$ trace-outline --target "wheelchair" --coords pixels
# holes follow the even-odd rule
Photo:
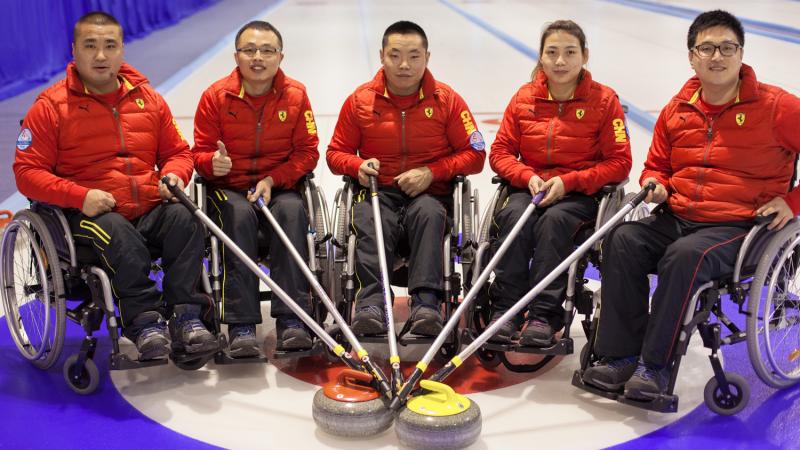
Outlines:
[[[516,342],[508,343],[499,343],[487,342],[476,352],[480,363],[485,367],[491,369],[503,364],[511,372],[527,373],[534,372],[542,368],[557,355],[565,355],[573,353],[573,340],[570,336],[570,327],[576,314],[581,314],[585,316],[581,323],[584,331],[588,336],[595,304],[595,297],[599,292],[595,293],[587,286],[588,280],[584,276],[589,264],[597,268],[601,264],[600,240],[588,252],[569,267],[564,304],[564,329],[562,334],[553,345],[545,347],[522,346]],[[465,289],[472,289],[472,280],[477,279],[490,258],[490,228],[495,216],[503,207],[510,193],[510,187],[507,181],[498,176],[494,176],[491,183],[499,185],[489,203],[480,224],[478,233],[477,248],[472,269],[465,280]],[[578,232],[575,238],[576,244],[583,242],[617,212],[623,204],[627,203],[637,193],[623,193],[627,179],[619,183],[605,185],[595,196],[599,203],[596,221],[585,224]],[[488,327],[491,319],[491,307],[488,293],[491,283],[487,282],[481,287],[475,302],[470,307],[466,314],[466,325],[462,333],[462,342],[470,343]],[[542,359],[530,364],[514,363],[506,356],[510,353],[519,353],[543,355]],[[640,204],[626,216],[624,220],[634,220],[649,213],[645,205]]]
[[[309,227],[307,235],[307,242],[309,258],[308,267],[326,291],[330,278],[330,240],[332,236],[330,232],[328,209],[323,190],[313,181],[314,173],[308,173],[298,182],[299,189],[309,220]],[[219,305],[222,297],[222,263],[220,253],[220,241],[207,230],[206,258],[208,263],[205,269],[204,291],[213,297],[215,304]],[[190,197],[203,212],[207,213],[206,197],[209,182],[197,174],[190,189]],[[274,359],[295,358],[310,356],[326,351],[324,344],[314,336],[314,343],[311,349],[288,351],[276,350],[273,355]],[[258,263],[267,268],[269,267],[269,250],[266,237],[260,228],[258,234]],[[233,358],[225,351],[216,356],[215,362],[219,364],[227,364],[245,362],[263,362],[267,360],[263,355],[251,358]],[[322,325],[327,317],[327,311],[323,303],[312,290],[312,317]],[[260,301],[271,301],[272,297],[271,291],[259,291]],[[214,318],[216,330],[220,330],[220,318],[218,313]],[[227,341],[224,346],[227,351]],[[260,210],[257,214],[261,216]]]
[[[800,221],[793,219],[780,231],[769,231],[766,227],[771,217],[757,220],[746,236],[737,255],[733,272],[700,286],[692,295],[678,335],[673,358],[669,363],[670,376],[666,392],[649,401],[626,398],[623,391],[606,391],[586,383],[582,380],[583,372],[600,360],[593,352],[595,334],[602,306],[591,325],[588,342],[581,353],[580,367],[573,375],[572,384],[584,390],[622,403],[657,412],[676,412],[678,405],[678,396],[673,394],[682,357],[686,355],[691,336],[697,330],[705,347],[711,350],[709,358],[714,374],[704,387],[704,402],[715,414],[732,415],[742,410],[749,400],[750,388],[746,380],[737,373],[725,371],[717,354],[721,346],[746,341],[750,362],[759,378],[767,385],[779,389],[795,385],[800,379],[800,347],[798,341],[800,318]],[[745,316],[746,326],[743,331],[722,311],[725,298],[733,302]]]
[[[462,287],[461,274],[456,269],[456,265],[460,265],[462,274],[470,273],[474,257],[475,237],[473,225],[479,216],[479,196],[477,188],[473,191],[467,177],[458,174],[453,180],[453,203],[448,220],[451,229],[444,237],[442,245],[444,249],[443,267],[444,279],[443,302],[443,321],[447,321],[458,306]],[[351,324],[354,313],[356,292],[356,264],[355,257],[356,237],[351,228],[351,212],[354,205],[354,196],[361,187],[356,179],[344,175],[344,186],[335,193],[332,221],[334,233],[331,243],[332,269],[330,273],[329,294],[347,323]],[[389,268],[389,278],[391,286],[408,287],[408,242],[401,239],[394,267]],[[456,328],[436,356],[444,362],[456,355],[460,348],[460,333]],[[398,334],[398,343],[403,346],[432,344],[436,337],[410,335],[407,328],[403,328]],[[361,335],[358,340],[368,343],[387,343],[387,335]]]
[[[110,279],[101,267],[92,249],[75,243],[66,218],[61,208],[33,201],[30,208],[19,211],[7,226],[0,244],[0,278],[2,282],[2,300],[10,333],[20,353],[35,366],[41,369],[49,369],[58,361],[64,344],[67,319],[81,325],[86,335],[78,353],[69,356],[63,364],[63,376],[71,389],[80,394],[90,394],[98,387],[100,376],[94,360],[98,340],[93,334],[105,323],[112,344],[110,370],[125,370],[167,364],[167,359],[138,361],[120,351],[120,320],[116,313]],[[201,354],[185,358],[188,363],[196,364],[195,357],[204,360]]]

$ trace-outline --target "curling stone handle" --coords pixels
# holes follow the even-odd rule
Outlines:
[[[444,403],[456,403],[458,400],[454,390],[449,385],[442,383],[426,379],[421,381],[420,384],[421,388],[436,394],[443,394],[435,397],[437,401]]]
[[[350,369],[344,369],[337,375],[337,381],[339,384],[354,388],[363,388],[368,389],[373,379],[372,375],[361,371]]]

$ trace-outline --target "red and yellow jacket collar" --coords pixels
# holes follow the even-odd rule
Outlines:
[[[122,63],[118,75],[125,87],[125,92],[129,91],[142,84],[148,83],[148,79],[134,68],[126,63]],[[66,84],[70,90],[86,94],[90,94],[80,77],[74,61],[68,64],[66,71]]]
[[[740,71],[740,75],[739,90],[735,102],[736,103],[744,101],[753,101],[758,99],[759,95],[758,82],[754,70],[746,64],[742,64]],[[698,77],[694,76],[687,81],[676,96],[677,99],[692,104],[696,103],[700,96],[701,90],[701,83]]]
[[[241,98],[245,98],[245,93],[241,73],[238,67],[236,67],[227,78],[222,89],[227,93]],[[279,69],[273,79],[271,90],[272,93],[276,93],[282,90],[286,84],[286,77],[281,68]]]
[[[534,98],[548,100],[553,100],[550,94],[547,83],[547,77],[543,70],[541,69],[537,71],[535,76],[531,83]],[[590,72],[584,68],[579,76],[578,85],[573,95],[573,99],[586,98],[590,93],[592,82],[592,78]]]
[[[436,90],[436,82],[430,71],[426,68],[425,72],[421,81],[419,92],[419,101],[429,96],[433,95]],[[378,95],[388,98],[389,94],[386,82],[384,70],[382,67],[368,85],[368,88],[374,91]]]

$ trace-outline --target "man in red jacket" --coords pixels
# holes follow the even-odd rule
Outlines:
[[[79,19],[74,29],[73,62],[68,65],[65,78],[41,93],[26,116],[17,143],[14,168],[18,189],[27,197],[64,208],[77,244],[92,248],[103,266],[111,273],[113,291],[118,300],[124,335],[134,341],[142,360],[166,357],[170,350],[170,340],[165,327],[166,304],[176,316],[170,322],[173,345],[190,353],[216,350],[216,339],[200,321],[201,307],[209,304],[209,299],[195,290],[202,272],[203,227],[182,205],[165,202],[173,197],[159,179],[165,175],[182,188],[192,174],[191,153],[162,97],[150,86],[146,78],[123,61],[123,32],[118,22],[108,14],[94,11]],[[159,247],[165,272],[163,297],[149,277],[151,258],[148,247]]]
[[[257,234],[259,227],[263,227],[269,240],[271,277],[292,298],[310,313],[311,299],[308,282],[275,232],[251,203],[262,197],[296,249],[307,260],[309,250],[305,240],[310,226],[303,202],[295,187],[302,177],[313,170],[319,157],[317,131],[309,100],[302,84],[284,75],[279,67],[282,60],[282,38],[277,29],[267,22],[253,21],[240,28],[235,40],[237,66],[230,75],[216,82],[203,93],[195,117],[195,144],[193,151],[197,171],[209,180],[211,186],[208,197],[214,218],[228,235],[250,256],[256,258],[258,249]],[[234,255],[225,252],[223,247],[222,322],[229,325],[230,349],[234,357],[258,355],[255,325],[261,322],[257,277]],[[280,299],[274,298],[270,314],[277,319],[277,348],[281,350],[300,350],[312,347],[312,340],[304,325]],[[253,193],[246,193],[251,187],[256,189]]]
[[[427,37],[420,26],[403,20],[389,26],[384,34],[380,54],[383,67],[372,80],[359,87],[344,103],[326,156],[331,171],[357,178],[362,186],[368,186],[368,176],[377,176],[381,190],[379,197],[387,263],[391,269],[400,238],[405,235],[410,245],[409,275],[408,286],[412,301],[411,316],[407,325],[411,334],[436,335],[443,327],[439,310],[443,287],[443,238],[447,230],[447,210],[450,206],[451,179],[459,174],[467,175],[479,172],[485,160],[484,141],[465,102],[451,87],[435,80],[426,67],[429,57]],[[353,329],[357,334],[377,334],[385,331],[381,283],[372,213],[367,189],[362,188],[353,209],[353,226],[357,237],[356,252],[356,274],[360,284],[357,295]]]
[[[800,191],[789,188],[795,159],[800,146],[797,124],[800,119],[800,99],[776,87],[758,82],[752,67],[742,64],[744,35],[741,23],[729,13],[717,10],[700,14],[688,30],[689,62],[696,73],[662,111],[656,124],[650,149],[640,181],[643,186],[651,182],[657,186],[646,200],[665,204],[657,213],[639,222],[624,223],[612,230],[603,243],[602,297],[603,302],[595,350],[603,359],[599,365],[585,371],[584,381],[610,390],[624,387],[626,397],[646,400],[666,391],[676,341],[689,300],[700,285],[732,271],[737,253],[756,215],[774,216],[767,228],[779,230],[800,211]],[[658,274],[658,283],[648,314],[649,272]]]

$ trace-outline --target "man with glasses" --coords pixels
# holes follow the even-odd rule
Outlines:
[[[17,142],[14,169],[18,188],[27,197],[63,208],[77,244],[91,248],[111,277],[113,293],[118,301],[124,335],[134,342],[142,360],[167,358],[172,346],[188,353],[216,351],[217,341],[201,322],[201,307],[209,305],[209,298],[196,290],[201,275],[203,228],[181,204],[165,202],[173,197],[160,180],[164,175],[181,187],[188,182],[192,172],[191,153],[164,99],[151,87],[147,79],[124,61],[123,29],[114,17],[101,11],[82,16],[75,25],[72,49],[74,60],[67,66],[65,78],[40,94],[25,117]],[[148,247],[159,247],[165,271],[162,294],[150,278],[151,257]],[[167,333],[165,317],[175,315],[170,322],[171,337]]]
[[[237,66],[228,76],[215,82],[203,93],[196,112],[193,151],[196,169],[209,183],[208,198],[211,214],[225,233],[252,258],[256,258],[258,249],[257,234],[261,228],[269,241],[271,278],[310,314],[311,301],[309,285],[282,242],[252,203],[261,197],[304,259],[308,258],[306,235],[309,224],[301,197],[295,187],[304,175],[314,170],[319,157],[317,130],[309,100],[302,84],[286,76],[281,69],[283,42],[280,32],[268,22],[254,21],[243,26],[236,35],[234,56]],[[259,355],[255,326],[262,321],[259,300],[259,280],[237,257],[221,249],[223,265],[221,319],[228,327],[231,354],[236,358]],[[273,298],[271,314],[277,321],[277,350],[304,350],[312,347],[312,339],[304,325],[280,299]]]
[[[603,243],[602,310],[594,352],[603,358],[600,364],[585,371],[583,380],[598,387],[614,390],[624,387],[626,397],[647,400],[666,391],[680,326],[690,299],[700,285],[733,271],[736,255],[756,215],[773,217],[767,228],[777,231],[800,212],[800,191],[790,188],[795,159],[800,147],[800,99],[779,88],[758,82],[752,67],[743,64],[744,32],[740,21],[727,12],[716,10],[700,14],[688,30],[688,60],[696,74],[664,108],[657,121],[641,181],[642,186],[652,182],[657,186],[646,200],[663,205],[642,221],[624,223],[613,229]],[[658,283],[650,307],[648,273],[658,274]]]
[[[484,141],[464,100],[450,87],[436,80],[427,68],[429,57],[427,36],[418,24],[401,20],[389,26],[384,32],[380,54],[382,67],[372,80],[359,87],[347,99],[342,107],[326,156],[331,171],[357,178],[362,186],[353,209],[353,227],[356,233],[356,276],[358,284],[353,329],[358,334],[379,334],[386,331],[378,260],[376,244],[374,222],[367,189],[369,176],[376,176],[381,190],[379,195],[387,265],[391,269],[401,236],[405,234],[410,247],[408,289],[411,296],[411,314],[404,331],[423,336],[436,336],[444,326],[439,307],[443,299],[443,239],[447,229],[447,205],[451,198],[453,178],[459,174],[466,175],[480,172],[485,159]]]

